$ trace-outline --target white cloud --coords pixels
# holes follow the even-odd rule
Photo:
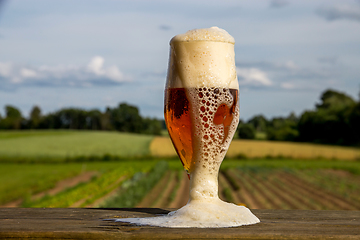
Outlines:
[[[89,72],[92,72],[96,74],[97,76],[104,77],[108,78],[116,82],[123,82],[124,80],[124,76],[116,66],[111,66],[107,68],[105,68],[103,67],[104,63],[104,58],[100,56],[95,56],[97,57],[93,57],[88,65],[88,68]]]
[[[272,62],[268,61],[252,62],[237,62],[239,81],[240,85],[256,88],[257,87],[267,87],[271,86],[271,89],[275,89],[287,91],[292,91],[296,90],[303,91],[317,91],[322,90],[324,86],[329,87],[335,86],[339,84],[339,68],[333,65],[323,65],[322,68],[314,67],[305,67],[296,63],[291,60],[281,62]]]
[[[324,84],[320,84],[315,82],[294,81],[287,81],[280,83],[280,88],[286,90],[306,91],[321,91],[323,88],[324,90]],[[325,86],[330,86],[334,84],[335,83],[331,80],[327,80],[329,81],[325,81]]]
[[[11,63],[0,63],[0,90],[4,90],[11,89],[22,86],[43,86],[54,87],[58,86],[73,87],[90,87],[96,85],[115,85],[129,81],[131,79],[124,75],[116,65],[105,67],[104,65],[105,59],[101,56],[97,56],[92,58],[87,66],[64,66],[60,65],[55,67],[51,66],[31,67],[18,66]]]
[[[26,68],[22,68],[20,71],[20,75],[24,78],[34,78],[38,76],[38,75],[34,70]]]
[[[286,89],[295,89],[296,87],[293,83],[285,82],[280,84],[281,88]]]
[[[306,67],[296,64],[291,60],[286,61],[282,62],[258,61],[260,62],[236,62],[238,68],[243,69],[261,69],[261,71],[265,73],[268,79],[276,80],[274,84],[283,82],[294,81],[309,82],[320,81],[331,78],[336,77],[336,69],[332,66],[324,66],[323,68],[313,67]]]
[[[95,73],[96,75],[100,75],[103,74],[103,70],[102,70],[104,62],[104,58],[100,56],[95,56],[97,57],[93,57],[87,67],[89,71]]]
[[[357,5],[353,5],[344,4],[340,5],[325,6],[318,8],[316,12],[320,16],[324,17],[327,21],[332,21],[340,19],[346,19],[351,20],[360,21],[360,7]]]
[[[237,75],[239,79],[239,84],[242,85],[253,86],[257,87],[262,86],[270,86],[274,83],[268,78],[267,74],[259,69],[255,68],[237,68]]]

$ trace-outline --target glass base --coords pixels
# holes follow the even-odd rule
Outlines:
[[[141,218],[135,218],[113,219],[117,222],[125,222],[140,225],[147,225],[163,227],[178,228],[188,228],[192,227],[197,228],[213,228],[234,227],[259,223],[260,221],[248,208],[225,202],[217,198],[212,198],[210,202],[209,199],[198,201],[194,200],[188,202],[188,204],[176,211],[171,212],[166,215],[157,217]]]

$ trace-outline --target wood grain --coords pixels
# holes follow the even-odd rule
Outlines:
[[[360,239],[360,211],[329,211],[307,210],[251,210],[260,218],[261,223],[253,225],[229,228],[208,229],[186,228],[164,228],[148,226],[138,226],[106,220],[113,218],[142,217],[148,217],[168,213],[171,209],[147,208],[118,209],[70,208],[59,209],[53,208],[28,208],[2,208],[0,212],[0,239],[15,238],[34,238],[41,239],[45,238],[60,239],[175,239],[183,238],[188,239],[222,239],[226,238],[233,239]]]

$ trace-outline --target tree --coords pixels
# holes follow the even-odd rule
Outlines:
[[[120,103],[122,104],[119,104],[118,108],[110,109],[110,120],[115,129],[122,132],[128,132],[141,133],[143,129],[142,124],[143,124],[142,119],[142,118],[139,114],[138,108],[134,106],[129,105],[125,103]]]
[[[349,106],[353,106],[356,102],[351,97],[343,93],[339,92],[329,89],[322,93],[321,98],[320,96],[321,102],[320,104],[316,104],[316,108],[319,110],[320,109],[341,109],[345,108]]]
[[[31,111],[30,113],[30,117],[29,126],[31,129],[35,129],[39,127],[39,125],[41,118],[41,111],[40,107],[36,106],[34,106]]]
[[[97,130],[101,130],[101,120],[102,114],[99,110],[95,110],[96,109],[92,110],[88,111],[90,112],[85,112],[86,118],[86,129]]]
[[[5,127],[2,125],[4,124],[2,115],[0,113],[0,129],[4,129]]]
[[[20,110],[15,107],[10,105],[6,105],[5,107],[5,111],[6,117],[1,120],[1,125],[0,127],[4,129],[21,129],[22,119],[23,121],[22,116]]]
[[[111,122],[111,112],[110,108],[107,108],[105,112],[100,115],[100,129],[103,130],[114,130],[114,128]]]
[[[68,109],[63,109],[57,112],[56,115],[60,120],[61,125],[60,128],[71,129],[87,129],[88,124],[87,120],[88,114],[87,112],[81,109],[71,108],[66,108]]]
[[[266,131],[266,127],[268,123],[268,120],[262,115],[257,115],[255,116],[248,121],[248,123],[252,124],[255,127],[256,131],[260,132],[264,132]]]
[[[353,133],[353,144],[359,146],[360,146],[360,100],[351,110],[349,115],[348,122],[349,125],[352,133]]]
[[[298,124],[299,136],[300,141],[312,142],[342,145],[353,145],[356,138],[353,124],[350,124],[349,120],[352,114],[352,109],[354,109],[356,102],[349,96],[343,93],[337,92],[333,90],[327,90],[320,96],[321,102],[316,105],[316,111],[307,111],[303,113]]]
[[[292,111],[288,117],[284,118],[282,117],[274,118],[268,122],[267,132],[266,130],[268,140],[285,141],[296,141],[299,133],[297,129],[298,119],[294,113]]]
[[[144,118],[143,121],[143,130],[142,132],[146,134],[157,135],[161,135],[162,127],[162,122],[154,118]]]
[[[240,123],[238,127],[238,135],[240,139],[253,139],[255,138],[255,134],[256,132],[254,126],[251,124],[246,124]]]

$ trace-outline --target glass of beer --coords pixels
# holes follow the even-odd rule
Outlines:
[[[234,38],[224,30],[214,27],[206,29],[197,29],[175,36],[170,43],[170,55],[165,92],[164,110],[165,120],[171,140],[182,163],[190,178],[189,202],[183,207],[164,216],[151,218],[131,219],[122,219],[118,221],[166,227],[229,227],[253,224],[259,222],[258,218],[252,214],[250,210],[245,207],[222,201],[218,196],[218,172],[237,127],[239,120],[238,83],[235,64],[234,43]]]
[[[202,196],[194,196],[199,193],[195,186],[199,185],[203,197],[217,196],[217,177],[220,165],[227,151],[238,124],[239,119],[238,86],[234,56],[234,39],[223,30],[216,28],[205,30],[196,30],[191,34],[179,35],[173,38],[170,43],[170,57],[165,92],[165,106],[164,110],[165,120],[171,140],[182,163],[190,178],[191,186],[190,199]]]
[[[207,215],[206,219],[219,217],[219,210],[222,220],[228,220],[226,224],[231,225],[231,212],[241,207],[221,201],[218,196],[218,172],[237,127],[239,120],[239,109],[238,94],[239,88],[235,65],[234,40],[232,36],[225,31],[216,27],[207,29],[197,29],[175,36],[170,43],[170,55],[165,92],[164,110],[165,120],[171,140],[182,163],[190,178],[190,200],[185,208],[190,208],[200,215]],[[251,220],[244,220],[240,225],[255,223],[259,221],[250,211],[245,211],[251,215]],[[239,225],[239,218],[234,220]]]

